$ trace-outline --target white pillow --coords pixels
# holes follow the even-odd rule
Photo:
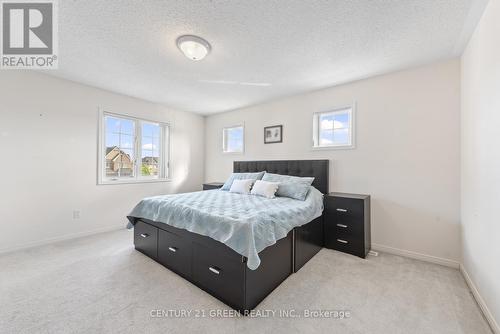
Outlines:
[[[270,199],[275,198],[275,193],[277,192],[279,185],[279,183],[275,182],[271,182],[259,180],[257,180],[254,185],[251,191],[252,196],[253,195],[257,195],[265,197]]]
[[[250,194],[250,189],[252,185],[255,180],[249,179],[245,179],[241,180],[234,180],[230,188],[229,192],[245,194]]]

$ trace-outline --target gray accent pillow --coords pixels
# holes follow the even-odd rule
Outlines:
[[[226,190],[226,191],[230,190],[232,184],[234,180],[252,179],[253,180],[261,180],[265,172],[264,170],[263,172],[249,173],[232,173],[225,183],[224,184],[220,189],[221,190]]]
[[[314,177],[300,177],[268,173],[265,173],[261,180],[265,181],[274,182],[278,182],[279,186],[276,195],[278,196],[291,198],[304,201],[309,191],[310,187],[314,180]]]

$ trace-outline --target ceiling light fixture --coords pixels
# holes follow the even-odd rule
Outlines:
[[[210,45],[207,41],[200,37],[192,35],[185,35],[178,37],[176,42],[179,49],[186,57],[194,61],[198,61],[201,60],[207,56],[211,49]]]

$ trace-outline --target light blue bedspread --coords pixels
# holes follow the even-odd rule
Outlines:
[[[320,216],[323,210],[323,194],[312,186],[304,201],[283,197],[268,199],[260,196],[231,193],[227,191],[214,190],[150,197],[142,200],[132,211],[129,216],[130,222],[135,222],[135,218],[143,218],[164,223],[179,228],[210,237],[223,243],[241,255],[247,257],[247,267],[253,270],[257,269],[260,264],[258,253],[278,240],[285,237],[294,227],[303,225]],[[133,224],[129,223],[128,228],[132,228]]]

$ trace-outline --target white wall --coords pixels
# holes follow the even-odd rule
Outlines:
[[[276,159],[313,159],[326,158],[331,160],[330,191],[336,191],[372,194],[372,241],[380,249],[385,246],[442,258],[435,260],[455,266],[460,258],[459,238],[460,166],[460,64],[458,59],[444,62],[373,78],[235,111],[207,117],[205,130],[206,142],[205,180],[210,181],[224,181],[232,171],[232,160]],[[311,150],[312,136],[312,113],[322,111],[352,103],[357,102],[357,147],[353,150],[333,150],[315,151]],[[226,155],[222,153],[222,127],[241,123],[245,124],[245,153],[241,155]],[[263,126],[284,124],[284,143],[263,145]]]
[[[193,114],[171,110],[159,105],[120,95],[38,73],[18,71],[3,71],[0,75],[0,150],[1,154],[0,177],[0,251],[37,244],[46,241],[126,226],[126,215],[142,197],[159,194],[199,190],[203,181],[204,159],[204,118]],[[172,123],[172,182],[123,185],[96,185],[98,112],[100,105],[110,111],[161,121]],[[81,219],[73,220],[73,210],[81,210]]]
[[[465,269],[491,312],[489,316],[496,318],[496,331],[500,333],[500,265],[500,218],[498,212],[500,201],[500,41],[500,0],[491,0],[462,57],[462,129],[461,133],[462,147],[462,202],[461,209],[463,230],[462,234],[463,260]]]

